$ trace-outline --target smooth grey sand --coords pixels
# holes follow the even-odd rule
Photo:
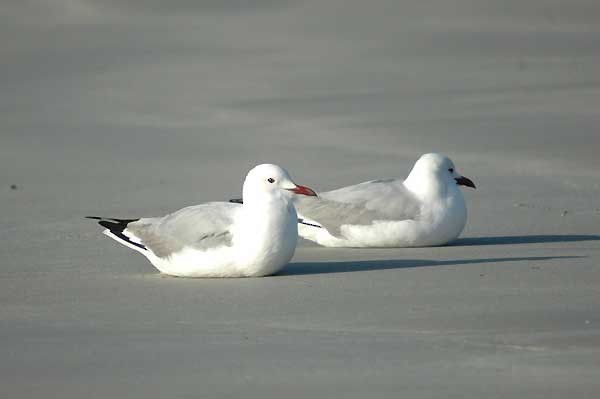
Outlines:
[[[597,1],[397,2],[369,1],[58,1],[50,2],[8,1],[0,6],[0,344],[0,391],[5,398],[59,397],[64,398],[267,398],[384,398],[596,398],[600,389],[600,150],[600,5]],[[327,249],[302,242],[293,261],[279,276],[256,279],[183,279],[160,276],[143,257],[107,239],[85,215],[128,217],[160,215],[187,205],[239,196],[244,173],[255,164],[268,161],[286,166],[297,181],[321,191],[373,178],[404,177],[419,154],[432,151],[447,153],[479,189],[466,192],[471,217],[463,236],[453,246],[416,249]]]

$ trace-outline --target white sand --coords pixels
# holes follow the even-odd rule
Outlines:
[[[485,5],[474,2],[353,2],[329,1],[277,3],[259,1],[239,9],[210,2],[198,7],[192,2],[156,2],[154,7],[128,2],[61,2],[33,9],[23,2],[1,8],[0,145],[0,390],[6,398],[58,397],[65,398],[329,397],[486,398],[595,398],[600,390],[600,136],[600,77],[600,5],[594,1],[559,2],[513,1]],[[260,279],[210,280],[162,278],[143,257],[101,236],[99,227],[80,217],[91,214],[119,217],[156,216],[190,204],[239,196],[241,182],[248,167],[268,160],[288,167],[296,181],[321,191],[367,179],[405,175],[421,152],[444,151],[479,188],[467,192],[471,220],[455,246],[423,249],[359,250],[320,248],[304,242],[283,275]]]

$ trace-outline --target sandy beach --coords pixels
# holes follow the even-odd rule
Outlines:
[[[593,1],[422,2],[418,1],[219,1],[193,2],[59,0],[51,3],[9,2],[0,6],[0,241],[0,391],[5,398],[280,398],[596,398],[600,389],[600,79],[600,3]],[[187,279],[162,276],[141,256],[100,235],[101,228],[82,216],[139,217],[161,215],[191,204],[239,197],[245,172],[256,163],[271,162],[287,167],[295,180],[320,191],[375,178],[405,177],[420,154],[433,151],[449,155],[461,173],[475,181],[478,190],[465,190],[470,217],[462,236],[449,247],[408,249],[331,249],[301,241],[293,260],[278,276],[253,279]]]

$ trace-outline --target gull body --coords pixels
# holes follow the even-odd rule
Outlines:
[[[430,153],[421,156],[406,179],[374,180],[322,193],[313,198],[295,198],[295,204],[300,218],[299,233],[302,237],[327,247],[416,247],[444,245],[458,237],[464,228],[467,220],[467,209],[460,185],[476,188],[472,181],[458,173],[453,162],[447,157],[440,154]]]
[[[292,199],[293,194],[316,195],[310,188],[296,185],[284,169],[271,163],[255,166],[248,174],[243,185],[244,204],[213,202],[187,207],[162,217],[134,219],[111,219],[95,217],[105,229],[103,233],[124,245],[141,253],[161,272],[169,275],[187,277],[254,277],[270,275],[282,269],[291,259],[295,251],[298,237],[297,224],[297,215]]]

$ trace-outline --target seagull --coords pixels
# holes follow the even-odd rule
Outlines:
[[[468,178],[459,174],[452,160],[442,154],[431,153],[420,156],[406,180],[396,179],[373,180],[322,193],[312,198],[296,197],[294,202],[300,218],[299,233],[302,237],[328,247],[419,247],[444,245],[458,237],[464,228],[467,218],[467,211],[464,198],[459,186],[475,188],[475,184]]]
[[[292,198],[294,194],[317,196],[312,189],[294,183],[286,170],[274,164],[261,164],[249,171],[243,185],[244,203],[211,202],[184,208],[162,217],[134,219],[116,219],[91,216],[86,218],[96,219],[101,226],[105,227],[104,234],[124,245],[144,255],[162,273],[174,276],[189,277],[255,277],[271,275],[282,269],[293,258],[298,238],[297,215]]]
[[[327,247],[419,247],[444,245],[458,237],[464,228],[467,218],[467,211],[464,198],[459,186],[476,187],[470,179],[459,174],[453,162],[446,156],[435,153],[421,155],[406,179],[383,179],[369,181],[322,193],[317,197],[295,197],[294,201],[299,217],[299,236]],[[234,199],[230,202],[242,203],[242,199]]]

